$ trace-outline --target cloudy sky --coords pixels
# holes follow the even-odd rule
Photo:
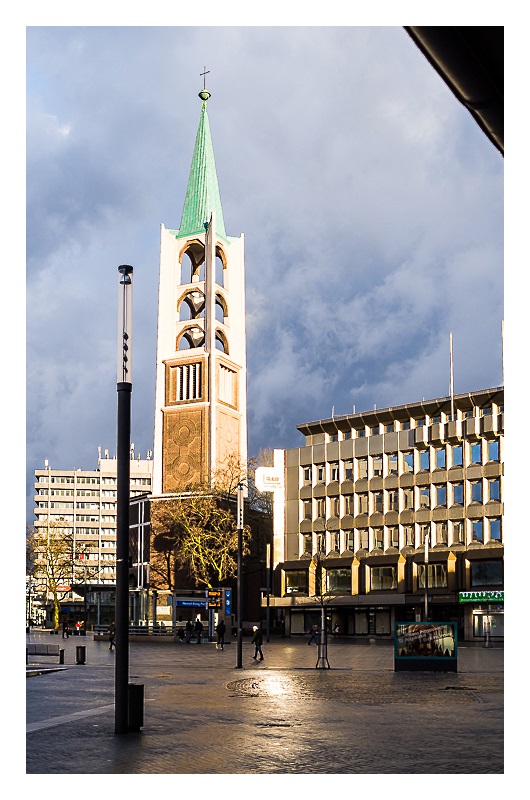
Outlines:
[[[52,468],[96,468],[98,444],[115,454],[116,411],[117,266],[125,262],[134,265],[134,338],[132,439],[142,456],[153,446],[155,347],[160,225],[179,227],[200,110],[201,71],[207,68],[208,108],[227,234],[245,234],[247,328],[249,455],[263,448],[290,448],[304,443],[296,424],[336,415],[447,395],[449,390],[449,333],[453,332],[456,393],[502,384],[501,322],[503,318],[503,159],[399,26],[108,27],[34,25],[27,29],[27,241],[26,331],[27,359],[27,516],[32,521],[33,472],[48,459]]]

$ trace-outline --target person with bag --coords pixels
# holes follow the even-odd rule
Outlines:
[[[216,628],[218,639],[216,646],[216,649],[224,650],[224,638],[226,631],[226,627],[225,623],[223,619],[221,619],[218,624]]]

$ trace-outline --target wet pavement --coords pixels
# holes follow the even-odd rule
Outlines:
[[[236,669],[237,647],[235,640],[220,651],[211,643],[131,642],[129,646],[129,682],[144,684],[144,725],[139,733],[114,734],[114,654],[105,641],[94,641],[92,635],[67,639],[34,630],[26,640],[60,644],[66,650],[64,667],[51,658],[41,658],[38,667],[27,666],[26,694],[27,774],[411,774],[415,773],[502,774],[504,770],[503,733],[504,648],[460,645],[457,673],[394,672],[392,643],[369,644],[330,639],[328,650],[330,669],[316,669],[317,648],[306,640],[274,639],[263,645],[264,662],[253,661],[250,640],[243,639],[243,669]],[[86,664],[76,664],[76,647],[86,647]]]

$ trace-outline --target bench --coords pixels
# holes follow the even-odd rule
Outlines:
[[[64,650],[57,644],[29,643],[26,647],[26,664],[29,664],[29,656],[34,656],[59,657],[59,664],[64,664]]]

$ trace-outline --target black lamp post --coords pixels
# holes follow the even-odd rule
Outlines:
[[[237,564],[237,668],[242,668],[242,544],[244,521],[244,488],[242,483],[239,483],[237,489],[237,525],[238,541]]]
[[[117,409],[117,541],[116,564],[116,596],[115,619],[116,628],[115,647],[115,734],[127,733],[129,729],[128,718],[128,664],[129,588],[128,572],[129,554],[130,448],[132,375],[131,371],[132,315],[132,280],[133,266],[122,265],[117,268],[120,274],[119,289],[118,318]]]

